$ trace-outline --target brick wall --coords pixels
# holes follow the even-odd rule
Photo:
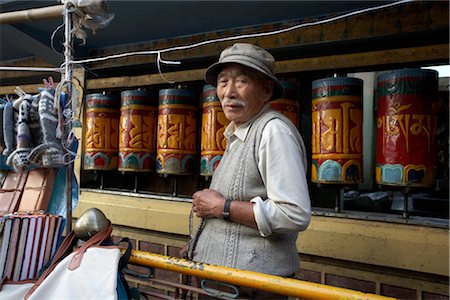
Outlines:
[[[401,273],[394,275],[381,272],[378,266],[373,272],[366,266],[362,267],[351,263],[337,264],[328,259],[324,262],[318,262],[317,258],[306,258],[301,255],[302,261],[302,267],[296,275],[296,279],[333,286],[345,288],[366,293],[378,294],[400,299],[435,300],[442,300],[449,299],[448,288],[448,278],[439,278],[438,280],[412,279],[411,273],[405,274],[403,278]],[[166,238],[166,243],[162,242],[154,242],[147,241],[132,239],[133,248],[142,251],[171,256],[178,257],[181,249],[180,242],[176,245],[169,245]],[[155,278],[172,282],[181,283],[182,278],[180,274],[164,270],[155,269]],[[142,281],[131,280],[130,285],[135,286],[148,291],[152,291],[152,285],[143,283]],[[132,270],[145,274],[148,273],[148,269],[135,266],[130,266]],[[166,294],[173,295],[173,289],[167,288]],[[115,236],[114,241],[120,240],[120,237]],[[152,240],[151,235],[148,240]]]

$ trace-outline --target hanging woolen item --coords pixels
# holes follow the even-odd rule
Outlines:
[[[195,92],[185,89],[163,89],[159,91],[159,99],[157,153],[157,172],[161,174],[168,174],[187,175],[194,174],[196,169],[196,142],[197,120],[196,116],[197,112],[197,96]]]
[[[3,134],[5,145],[5,147],[3,151],[3,156],[7,157],[14,151],[16,147],[15,128],[14,112],[13,103],[9,102],[5,104],[3,111]]]
[[[120,127],[119,150],[119,160],[118,171],[132,171],[136,172],[155,171],[155,166],[157,119],[157,113],[158,97],[157,93],[153,93],[143,90],[130,90],[121,92]]]
[[[384,72],[377,77],[377,92],[378,106],[377,129],[376,174],[376,183],[384,185],[413,186],[431,186],[434,182],[434,172],[436,163],[435,142],[437,118],[433,105],[437,101],[438,83],[438,72],[431,70],[409,69]]]
[[[312,165],[311,173],[312,181],[318,183],[349,184],[362,183],[362,89],[363,83],[362,79],[343,77],[331,77],[313,81],[312,86]]]
[[[85,152],[83,165],[85,170],[117,170],[118,164],[119,140],[119,111],[118,106],[119,102],[116,96],[104,94],[96,93],[86,95],[86,105]]]
[[[216,94],[216,88],[211,85],[205,85],[203,89],[203,95],[202,93],[203,103],[201,141],[201,152],[200,175],[207,176],[211,176],[221,159],[226,147],[227,142],[223,134],[225,129],[229,122],[225,116],[220,102]]]
[[[18,119],[16,123],[16,129],[17,133],[16,138],[16,149],[9,155],[7,159],[6,164],[12,167],[16,172],[30,165],[28,157],[34,145],[33,145],[29,127],[28,124],[30,119],[30,115],[31,103],[34,98],[30,95],[26,95],[26,96],[17,100],[14,104],[18,106]]]
[[[60,139],[56,136],[58,121],[58,117],[56,113],[54,96],[55,90],[53,89],[42,89],[40,92],[38,109],[39,117],[39,123],[42,134],[42,142],[31,151],[28,157],[29,161],[32,163],[42,167],[60,167],[64,162],[63,154],[64,154]]]

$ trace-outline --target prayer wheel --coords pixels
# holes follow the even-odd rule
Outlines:
[[[164,174],[190,175],[195,173],[196,167],[196,142],[197,120],[196,116],[197,112],[197,96],[195,92],[185,89],[161,89],[159,93],[158,122],[157,143],[157,158],[156,167],[157,173]]]
[[[227,142],[223,134],[225,129],[229,122],[225,116],[220,102],[216,94],[216,88],[211,85],[205,85],[203,89],[203,103],[201,141],[201,152],[200,175],[205,176],[211,176],[221,159],[226,147]]]
[[[119,154],[118,171],[144,172],[149,171],[155,171],[156,142],[157,122],[158,93],[142,90],[130,90],[121,92],[120,127]]]
[[[313,81],[312,86],[312,164],[311,172],[312,182],[330,184],[354,184],[362,182],[362,107],[363,83],[361,79],[345,77],[331,77]]]
[[[119,111],[118,106],[119,102],[118,98],[112,95],[96,93],[97,94],[90,94],[86,96],[86,118],[84,170],[117,170],[118,164],[118,160],[119,144],[118,140],[119,136]]]
[[[270,101],[270,106],[274,109],[280,112],[290,119],[294,125],[298,128],[300,124],[298,95],[299,93],[298,83],[290,82],[291,81],[280,80],[281,84],[283,87],[283,93],[281,97],[277,99]]]
[[[424,187],[433,185],[436,162],[436,139],[437,116],[434,105],[437,101],[438,91],[438,73],[432,70],[410,69],[401,69],[382,73],[377,78],[377,97],[378,101],[376,162],[375,171],[377,184],[397,186],[420,186]]]

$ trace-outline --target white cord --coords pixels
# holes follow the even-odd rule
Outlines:
[[[69,63],[78,64],[82,64],[103,61],[111,59],[115,59],[137,55],[161,55],[161,53],[165,53],[173,51],[185,50],[202,46],[214,43],[249,38],[253,38],[278,34],[287,32],[301,28],[311,26],[328,23],[345,18],[356,15],[374,11],[398,5],[409,2],[413,2],[416,0],[403,0],[399,1],[374,7],[363,9],[322,20],[300,24],[278,30],[267,32],[248,34],[227,37],[216,39],[208,40],[192,44],[162,49],[160,50],[153,50],[129,52],[118,54],[102,57],[79,60],[70,60]],[[25,71],[48,72],[62,72],[64,68],[47,68],[25,67],[4,67],[0,66],[0,71]],[[167,81],[162,75],[160,69],[159,62],[170,64],[180,64],[180,62],[171,62],[165,61],[158,59],[158,68],[163,79]]]

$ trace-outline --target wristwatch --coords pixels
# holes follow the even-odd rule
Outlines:
[[[229,221],[230,221],[230,207],[232,200],[233,199],[227,198],[224,205],[223,215],[222,216],[224,220]]]

